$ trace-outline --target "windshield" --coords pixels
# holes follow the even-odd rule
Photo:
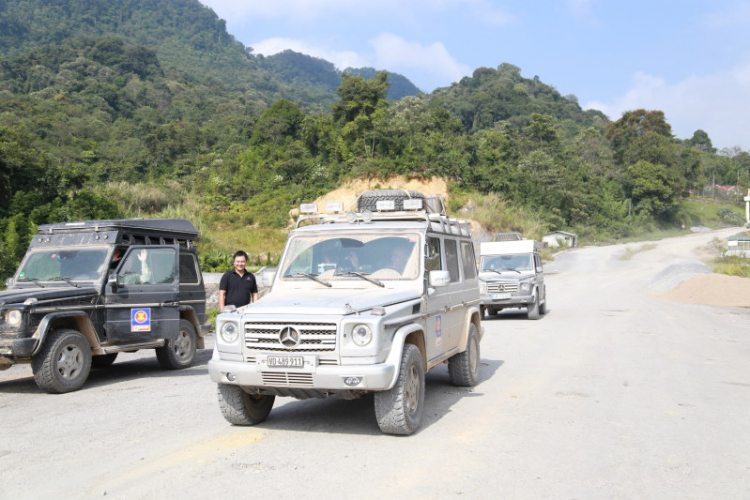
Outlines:
[[[369,234],[358,231],[349,235],[342,235],[339,231],[334,235],[298,235],[291,240],[283,262],[279,266],[284,278],[299,277],[307,274],[326,279],[335,279],[352,278],[362,280],[358,275],[370,276],[379,279],[395,279],[412,280],[419,276],[419,234],[411,234],[383,236],[382,232]]]
[[[90,281],[99,279],[105,273],[108,253],[108,248],[68,249],[54,249],[32,250],[27,256],[18,272],[18,281],[41,281],[60,280],[64,278],[81,281]]]
[[[482,256],[480,264],[480,271],[500,271],[504,270],[525,271],[533,270],[531,255],[503,255],[501,256]]]

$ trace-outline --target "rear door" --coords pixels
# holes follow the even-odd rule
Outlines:
[[[124,342],[158,339],[172,339],[177,337],[179,329],[179,301],[178,248],[174,246],[131,246],[116,269],[117,285],[107,284],[105,290],[105,307],[107,319],[106,326],[109,341]]]

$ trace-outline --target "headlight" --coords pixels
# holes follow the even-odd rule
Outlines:
[[[526,292],[527,292],[530,290],[530,286],[531,286],[530,282],[523,282],[521,283],[520,284],[520,290]]]
[[[370,343],[373,337],[371,328],[367,325],[363,324],[358,324],[360,325],[355,325],[352,331],[352,339],[356,345],[360,346],[364,346]]]
[[[236,323],[231,322],[227,322],[222,324],[219,331],[222,339],[227,343],[232,343],[236,341],[239,335],[239,329]]]
[[[23,316],[20,310],[14,309],[9,311],[8,311],[6,319],[7,323],[12,326],[17,326],[21,323]]]

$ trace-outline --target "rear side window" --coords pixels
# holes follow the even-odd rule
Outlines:
[[[459,264],[457,246],[456,240],[448,239],[444,240],[445,247],[447,268],[449,272],[450,282],[456,282],[460,281]]]
[[[180,253],[180,262],[179,275],[181,284],[199,284],[200,282],[198,275],[198,266],[194,255],[187,253]]]
[[[463,241],[461,244],[461,248],[462,262],[464,275],[466,280],[475,279],[476,277],[476,263],[473,245],[471,242]]]

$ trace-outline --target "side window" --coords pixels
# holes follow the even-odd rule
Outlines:
[[[539,272],[543,272],[543,270],[541,258],[539,255],[535,255],[534,257],[536,269]]]
[[[180,253],[180,266],[179,271],[180,283],[185,284],[199,284],[200,282],[198,275],[198,269],[194,255],[189,253]]]
[[[175,250],[171,248],[133,248],[126,256],[120,270],[123,284],[166,284],[173,283],[176,276],[175,261]]]
[[[460,281],[459,264],[458,257],[457,244],[456,240],[448,239],[444,239],[445,248],[447,269],[448,269],[451,283]]]
[[[463,241],[461,244],[463,271],[466,280],[476,279],[476,263],[473,245],[471,242]]]
[[[426,267],[427,271],[440,270],[442,269],[441,256],[440,239],[432,237],[427,237],[427,246]]]

